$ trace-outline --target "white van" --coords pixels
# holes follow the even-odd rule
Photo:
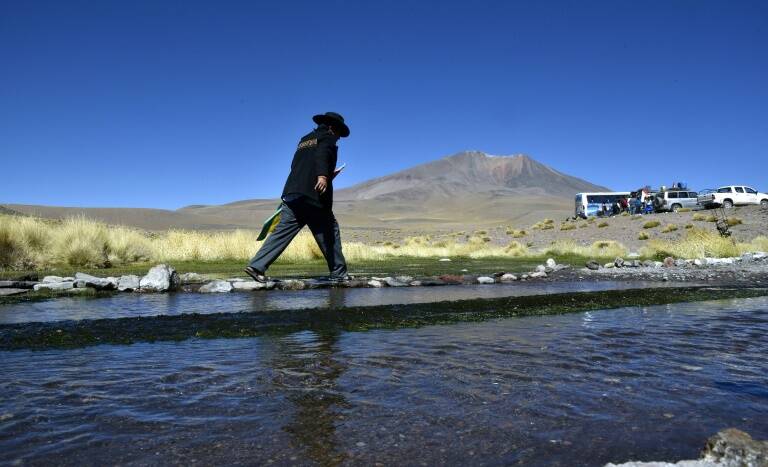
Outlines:
[[[577,193],[575,199],[575,216],[584,218],[601,215],[606,211],[610,212],[617,200],[630,198],[630,192],[592,192],[590,193]]]

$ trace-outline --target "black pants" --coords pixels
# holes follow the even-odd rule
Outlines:
[[[255,270],[264,273],[269,267],[282,253],[305,225],[309,227],[328,265],[331,278],[344,278],[347,274],[347,266],[342,251],[339,226],[331,209],[319,208],[300,200],[289,203],[283,203],[280,221],[276,228],[269,236],[249,264]]]

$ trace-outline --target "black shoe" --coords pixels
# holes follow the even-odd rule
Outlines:
[[[344,283],[349,281],[352,280],[351,276],[347,275],[339,277],[329,277],[325,280],[328,282],[336,284],[340,283]]]
[[[267,280],[266,276],[262,273],[249,266],[244,269],[244,273],[245,272],[257,282],[261,283],[265,283],[268,281]]]

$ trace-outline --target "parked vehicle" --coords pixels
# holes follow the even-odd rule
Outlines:
[[[693,191],[673,189],[656,193],[653,199],[654,208],[656,212],[676,212],[682,208],[688,208],[690,209],[698,207],[698,194]]]
[[[602,215],[611,210],[612,206],[619,200],[629,198],[630,192],[593,192],[591,193],[577,193],[575,199],[575,216],[583,218]]]
[[[739,205],[758,205],[768,208],[768,194],[759,192],[751,187],[742,185],[722,186],[715,190],[706,190],[699,194],[697,202],[701,206],[706,208],[719,207],[729,208]]]

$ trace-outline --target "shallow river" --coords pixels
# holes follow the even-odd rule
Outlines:
[[[323,334],[301,332],[285,336],[97,346],[71,350],[0,352],[3,369],[0,387],[0,463],[99,465],[125,463],[281,464],[381,463],[399,465],[442,464],[601,465],[609,461],[695,459],[708,436],[725,427],[737,427],[760,439],[768,438],[768,297],[533,317],[393,330]]]
[[[429,303],[444,301],[560,293],[631,289],[649,287],[653,288],[697,285],[693,283],[647,283],[635,281],[602,281],[598,282],[520,282],[492,285],[457,285],[430,287],[344,288],[302,290],[298,291],[267,291],[220,294],[175,293],[171,294],[144,294],[124,293],[105,298],[85,299],[76,297],[0,306],[0,324],[55,321],[166,315],[256,312],[310,308],[337,308],[374,305]]]

